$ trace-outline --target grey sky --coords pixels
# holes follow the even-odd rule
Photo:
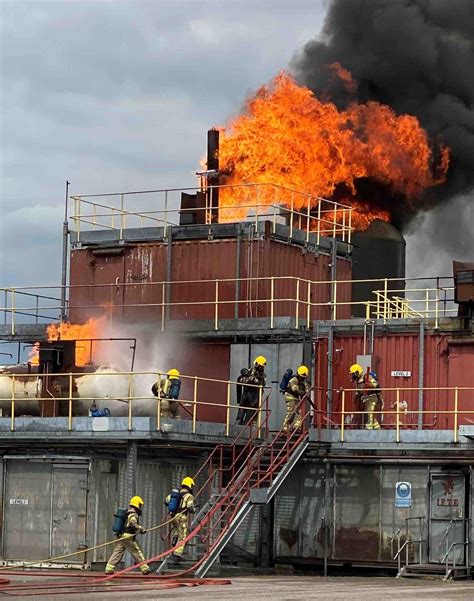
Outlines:
[[[287,66],[294,52],[320,30],[324,17],[323,3],[318,0],[274,1],[152,1],[49,2],[16,0],[1,3],[1,90],[2,94],[1,147],[2,172],[1,195],[0,285],[54,284],[59,282],[62,215],[65,179],[72,181],[71,193],[90,193],[196,184],[193,174],[204,151],[206,130],[237,112],[247,93]]]
[[[325,0],[268,0],[104,1],[1,1],[1,93],[0,286],[59,284],[61,236],[65,179],[72,181],[71,193],[92,193],[195,185],[194,172],[205,149],[206,129],[222,122],[239,110],[246,95],[287,66],[295,52],[320,31],[325,15]],[[410,255],[419,256],[420,246],[436,248],[436,235],[431,218],[419,217],[416,234],[408,234],[408,275],[419,275],[420,260],[410,261]],[[468,258],[472,249],[451,249],[423,263],[423,274],[450,273],[449,258]],[[425,258],[434,256],[424,251]]]

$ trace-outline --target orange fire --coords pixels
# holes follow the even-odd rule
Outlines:
[[[98,348],[99,343],[80,339],[87,339],[100,338],[102,329],[105,323],[106,317],[95,319],[91,318],[84,324],[72,324],[65,322],[48,326],[47,331],[47,335],[48,341],[71,340],[77,340],[75,354],[75,362],[77,366],[84,366],[90,364],[93,356],[93,350]],[[33,365],[39,365],[39,353],[40,343],[36,342],[31,349],[28,360]]]
[[[281,71],[268,85],[264,85],[247,101],[245,114],[236,117],[221,132],[220,155],[220,170],[228,174],[223,183],[230,185],[247,183],[276,184],[328,199],[334,198],[353,207],[352,225],[364,230],[374,218],[390,219],[390,210],[370,204],[357,196],[357,180],[364,178],[376,180],[396,195],[402,195],[409,209],[413,208],[424,190],[444,181],[449,163],[449,152],[447,148],[440,149],[440,162],[434,175],[433,157],[427,134],[415,117],[407,115],[398,115],[389,107],[376,102],[361,104],[354,102],[345,110],[339,110],[332,102],[322,102],[308,88],[297,85],[291,75]],[[220,200],[220,216],[222,220],[241,218],[247,214],[247,209],[225,211],[224,207],[250,204],[248,192],[244,187],[222,190]],[[282,199],[269,187],[264,187],[258,191],[260,204],[289,204],[289,193],[281,192]],[[355,85],[349,72],[334,64],[333,70],[343,81],[348,90],[356,91]],[[302,194],[293,196],[293,208],[303,211],[307,209],[308,197]]]
[[[77,366],[85,366],[92,362],[92,349],[97,347],[98,342],[94,343],[86,339],[101,338],[101,330],[106,322],[106,317],[95,319],[91,318],[84,324],[72,324],[65,322],[48,326],[47,331],[48,341],[67,340],[77,340],[76,344],[75,361]]]

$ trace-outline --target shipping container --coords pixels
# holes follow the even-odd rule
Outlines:
[[[454,425],[454,410],[456,399],[459,411],[474,411],[474,339],[469,336],[458,336],[445,332],[426,332],[422,341],[423,355],[420,361],[420,333],[391,333],[387,331],[375,334],[371,368],[377,373],[382,390],[385,411],[396,411],[397,392],[383,389],[400,388],[398,400],[407,402],[409,411],[418,411],[419,407],[430,412],[423,415],[422,424],[424,429],[452,429]],[[349,367],[357,361],[357,357],[364,354],[364,338],[362,334],[346,334],[336,332],[334,336],[334,348],[332,364],[333,383],[332,418],[339,426],[342,407],[342,389],[353,388],[349,375]],[[318,406],[323,412],[326,408],[326,391],[328,384],[328,369],[327,365],[328,342],[325,337],[316,342],[316,362],[317,384],[320,388],[317,394]],[[358,411],[353,394],[345,393],[346,427],[358,424],[355,413],[351,417],[351,411]],[[414,413],[399,416],[403,427],[418,428],[418,415]],[[396,414],[383,416],[383,427],[395,428]],[[474,414],[459,414],[458,425],[474,423]],[[420,387],[427,389],[422,392],[407,389]],[[370,349],[365,348],[365,353],[370,354]]]
[[[268,236],[248,237],[250,236],[220,239],[174,240],[172,244],[163,241],[136,243],[122,246],[76,248],[71,251],[69,319],[74,322],[82,322],[91,317],[106,315],[110,320],[143,321],[159,324],[164,320],[202,319],[207,320],[238,318],[271,317],[273,297],[273,316],[289,316],[300,321],[331,318],[331,285],[325,282],[331,279],[330,255],[326,252],[315,251]],[[338,318],[346,318],[350,315],[350,296],[351,285],[342,283],[337,286]],[[340,254],[337,259],[336,280],[347,280],[351,278],[351,264],[345,255]],[[308,281],[321,283],[310,285]]]

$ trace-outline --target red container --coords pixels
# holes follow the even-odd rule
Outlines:
[[[455,336],[451,333],[426,333],[424,347],[423,387],[431,390],[423,390],[423,410],[434,412],[423,416],[423,428],[450,429],[454,427],[454,415],[442,412],[455,410],[455,390],[435,390],[441,388],[471,387],[473,390],[457,390],[458,411],[474,410],[474,339],[470,337]],[[400,388],[399,401],[407,401],[409,411],[418,411],[419,391],[406,389],[419,387],[419,335],[414,333],[400,334],[387,333],[375,336],[373,368],[377,373],[382,389]],[[340,425],[340,413],[342,406],[342,389],[352,387],[349,375],[349,368],[364,351],[362,335],[336,335],[334,339],[333,384],[333,413],[332,420]],[[324,412],[326,407],[327,367],[327,339],[322,339],[317,343],[316,352],[317,362],[316,366],[317,380],[316,384],[321,387],[317,395],[318,407]],[[385,390],[383,394],[385,411],[394,411],[397,398],[397,391]],[[358,411],[352,392],[345,392],[345,412]],[[418,424],[418,416],[414,414],[401,415],[401,420],[404,425],[415,429]],[[458,425],[474,423],[474,414],[459,414]],[[387,415],[384,419],[384,427],[394,427],[396,415]],[[395,376],[392,372],[411,372],[409,377]]]
[[[216,320],[215,299],[219,300],[217,315],[218,320],[239,317],[271,317],[271,297],[273,297],[273,315],[297,318],[304,324],[308,316],[308,300],[319,305],[310,308],[309,316],[311,320],[332,318],[331,310],[328,304],[331,298],[331,284],[323,283],[330,279],[330,258],[328,254],[307,252],[304,248],[268,237],[250,241],[233,239],[174,241],[170,257],[168,245],[163,242],[153,242],[109,248],[84,248],[71,251],[71,266],[70,319],[74,322],[83,322],[89,318],[106,314],[112,319],[160,323],[165,316],[171,319],[199,319]],[[351,266],[349,260],[339,257],[337,261],[337,280],[351,279]],[[337,287],[337,302],[350,302],[350,284],[342,284]],[[337,318],[350,317],[350,304],[339,306]],[[322,282],[317,284],[310,284],[303,280]],[[228,281],[222,281],[216,286],[215,279]]]

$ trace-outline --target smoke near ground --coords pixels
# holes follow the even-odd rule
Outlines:
[[[414,114],[428,131],[434,145],[445,144],[451,148],[451,163],[446,184],[430,189],[424,196],[424,207],[429,208],[449,203],[460,195],[466,197],[453,208],[433,212],[426,217],[431,229],[439,234],[436,244],[455,255],[462,245],[472,244],[472,231],[463,227],[472,212],[474,177],[474,7],[472,0],[331,0],[324,28],[319,38],[309,42],[294,60],[292,66],[299,82],[307,86],[320,96],[324,96],[343,108],[355,97],[360,101],[375,100],[390,106],[400,113]],[[350,92],[328,69],[328,65],[339,61],[358,82],[357,90]],[[449,217],[450,229],[446,228],[446,217]]]

